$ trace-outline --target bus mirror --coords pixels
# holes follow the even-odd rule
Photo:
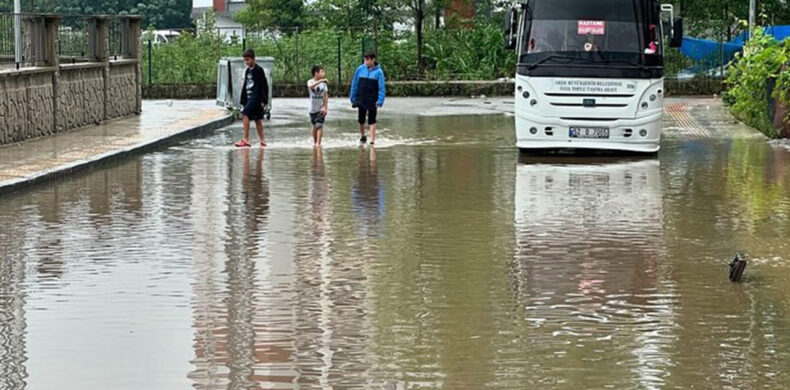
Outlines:
[[[512,30],[512,24],[513,14],[514,10],[512,8],[508,8],[505,15],[504,24],[504,32],[505,36],[507,36],[511,34]]]
[[[670,47],[678,48],[682,46],[683,40],[683,18],[679,17],[674,19],[673,26],[673,30],[672,37],[670,43]]]
[[[505,43],[504,45],[505,49],[511,50],[515,49],[516,45],[516,37],[518,29],[518,11],[513,8],[509,8],[506,13],[505,18],[504,34],[505,36]]]

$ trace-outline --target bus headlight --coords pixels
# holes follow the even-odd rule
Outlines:
[[[537,105],[537,103],[538,103],[536,99],[532,99],[530,102],[530,105],[533,106]]]
[[[654,94],[652,94],[649,96],[649,100],[652,102],[654,102],[657,98],[658,97]]]
[[[641,104],[641,108],[643,109],[647,109],[648,107],[648,103],[646,102],[642,102]]]

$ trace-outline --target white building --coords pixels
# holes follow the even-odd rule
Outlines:
[[[192,5],[192,16],[195,20],[201,17],[207,12],[214,12],[216,22],[216,26],[220,33],[230,36],[237,35],[235,36],[244,37],[244,30],[241,24],[235,21],[233,18],[235,14],[247,7],[246,0],[193,0]]]

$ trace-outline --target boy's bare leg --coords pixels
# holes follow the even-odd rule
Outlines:
[[[360,129],[360,132],[361,136],[365,137],[365,124],[363,123],[359,125]]]
[[[256,128],[260,142],[263,146],[266,146],[266,144],[264,136],[264,129],[262,120],[256,120]]]
[[[372,145],[375,141],[376,128],[376,124],[372,124],[371,126],[370,124],[370,142]]]
[[[323,127],[319,127],[314,131],[316,131],[316,135],[317,145],[320,146],[321,146],[322,140]]]
[[[317,145],[318,143],[317,131],[318,131],[317,127],[314,126],[312,129],[312,133],[314,141],[314,145]]]
[[[243,140],[248,142],[249,138],[249,130],[250,122],[249,117],[245,115],[244,117],[243,115]]]

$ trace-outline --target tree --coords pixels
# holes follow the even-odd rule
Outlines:
[[[323,25],[344,30],[350,33],[355,30],[361,29],[367,27],[370,20],[369,7],[369,1],[361,0],[319,0],[314,3],[312,7],[317,15],[321,15],[321,21]]]
[[[248,7],[241,11],[236,16],[236,20],[249,28],[277,29],[281,29],[290,34],[294,28],[302,27],[305,20],[304,7],[304,0],[249,0]]]
[[[427,10],[425,0],[403,0],[413,22],[416,39],[416,51],[418,68],[420,75],[425,75],[425,60],[423,55],[424,43],[423,28]]]
[[[133,0],[22,0],[23,12],[57,13],[67,15],[79,15],[102,14],[112,15],[139,14],[144,17],[143,25],[161,28],[185,28],[191,26],[191,0],[149,0],[145,1]],[[0,0],[0,11],[10,12],[12,8],[12,0]]]

